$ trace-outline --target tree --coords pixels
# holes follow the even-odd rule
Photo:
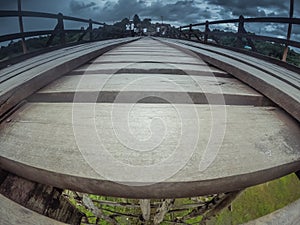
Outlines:
[[[130,22],[128,18],[124,18],[121,22],[118,22],[113,25],[120,28],[123,30],[127,29],[126,28],[126,24],[127,26]]]
[[[134,22],[135,28],[139,23],[140,25],[141,21],[138,15],[136,15],[138,14],[134,15],[133,20],[133,24]]]
[[[145,18],[142,23],[142,26],[145,28],[149,28],[151,25],[151,19],[149,18]]]

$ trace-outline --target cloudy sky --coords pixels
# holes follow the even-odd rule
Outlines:
[[[56,13],[60,12],[66,15],[92,19],[103,22],[110,23],[121,20],[126,17],[133,17],[134,14],[139,14],[141,18],[151,18],[155,21],[160,21],[162,16],[165,21],[177,26],[192,23],[202,22],[206,20],[215,20],[232,18],[236,18],[241,14],[246,17],[269,16],[289,17],[289,0],[181,0],[177,1],[167,0],[71,0],[51,0],[47,1],[41,0],[23,0],[23,10]],[[264,34],[268,34],[274,36],[285,36],[286,32],[287,26],[283,25],[265,24],[262,26],[252,24],[245,26],[249,31]],[[52,29],[55,25],[55,21],[43,19],[27,19],[24,21],[26,31],[44,29]],[[9,18],[0,18],[0,34],[18,32],[18,23],[17,19]],[[17,0],[0,0],[0,10],[17,10]],[[295,8],[294,17],[300,17],[300,0],[295,0]],[[294,32],[293,39],[300,39],[300,26],[294,26],[293,31]],[[67,28],[75,25],[70,23],[65,25]],[[236,29],[228,24],[228,29]]]

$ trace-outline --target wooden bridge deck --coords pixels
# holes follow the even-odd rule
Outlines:
[[[61,188],[104,195],[137,198],[164,198],[187,197],[234,191],[286,175],[300,169],[300,131],[296,109],[299,108],[299,78],[292,73],[284,80],[273,80],[275,89],[282,81],[286,87],[277,103],[274,95],[269,95],[270,88],[263,94],[262,85],[253,90],[250,76],[241,80],[243,70],[227,70],[218,64],[219,69],[207,63],[194,52],[186,49],[182,43],[175,47],[174,42],[145,38],[116,47],[83,65],[78,62],[78,69],[74,64],[64,76],[58,77],[68,70],[59,70],[59,74],[49,73],[43,77],[52,77],[40,85],[35,80],[34,91],[28,91],[32,80],[27,78],[26,71],[19,72],[26,78],[27,86],[23,86],[23,78],[19,80],[15,70],[8,68],[5,73],[1,70],[1,85],[7,88],[14,84],[20,96],[23,87],[26,92],[26,102],[7,116],[5,108],[1,111],[6,116],[1,125],[0,136],[1,149],[0,166],[4,169],[29,179]],[[2,89],[2,106],[8,103],[4,101],[16,91]],[[286,108],[282,98],[287,95],[294,99]],[[265,66],[263,71],[256,65],[254,73],[258,70],[266,74],[272,68]],[[282,69],[272,69],[278,76],[284,76]],[[34,62],[29,62],[23,66],[35,66]],[[292,87],[292,94],[288,93],[288,85]],[[28,72],[34,77],[34,69]],[[14,100],[21,101],[22,95]]]

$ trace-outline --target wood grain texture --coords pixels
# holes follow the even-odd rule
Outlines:
[[[103,195],[144,199],[149,198],[168,198],[187,197],[235,191],[274,179],[299,170],[300,152],[300,130],[298,122],[280,108],[270,103],[265,96],[272,98],[296,119],[299,112],[291,113],[298,108],[298,89],[290,85],[292,78],[279,77],[267,73],[270,66],[251,65],[252,59],[247,62],[238,55],[227,56],[223,53],[195,48],[182,42],[174,44],[174,39],[167,44],[146,38],[116,48],[80,67],[75,71],[119,70],[123,68],[133,69],[132,73],[103,74],[93,73],[87,75],[73,74],[69,71],[75,67],[76,62],[69,67],[67,76],[49,78],[53,73],[43,74],[47,82],[38,83],[39,91],[35,85],[37,81],[27,80],[26,70],[16,77],[24,88],[11,96],[17,100],[25,96],[16,97],[24,92],[30,102],[22,106],[2,123],[0,131],[0,141],[2,149],[0,157],[0,167],[31,180],[61,188]],[[174,74],[142,72],[147,70],[177,68]],[[243,82],[231,77],[215,77],[213,71],[232,74]],[[199,76],[188,74],[178,75],[178,70],[197,71]],[[209,62],[226,71],[210,67],[204,60]],[[202,72],[211,72],[212,76],[201,76]],[[81,52],[72,54],[73,58],[85,53]],[[52,66],[58,61],[53,60],[48,66]],[[172,52],[168,58],[163,52]],[[274,73],[282,73],[274,67]],[[4,82],[10,89],[9,80]],[[38,67],[42,71],[47,66]],[[136,50],[139,54],[131,54]],[[153,54],[146,53],[155,50]]]
[[[220,48],[208,46],[188,41],[179,41],[168,39],[159,39],[184,49],[188,49],[198,54],[205,61],[226,71],[266,96],[285,110],[297,120],[300,121],[300,77],[297,73],[265,61],[249,56],[243,54]]]
[[[64,74],[69,72],[82,64],[87,62],[114,47],[120,44],[131,41],[133,39],[122,39],[124,40],[105,41],[91,44],[88,48],[84,45],[81,45],[66,54],[62,53],[59,57],[55,56],[51,61],[43,62],[44,59],[38,60],[38,64],[33,67],[22,69],[23,66],[18,64],[14,65],[13,68],[20,67],[21,69],[12,70],[8,69],[1,70],[0,74],[2,81],[0,84],[0,117],[4,115],[5,113],[27,97]],[[44,56],[36,56],[40,57],[44,58]],[[27,65],[30,64],[30,60]]]
[[[3,225],[12,225],[16,224],[29,225],[34,225],[32,224],[39,225],[67,225],[64,223],[62,223],[41,215],[26,208],[12,201],[0,194],[0,224]]]
[[[127,122],[128,105],[124,104],[42,104],[26,104],[14,117],[5,124],[5,128],[1,130],[0,141],[3,148],[1,154],[0,165],[7,170],[15,172],[30,179],[34,179],[42,183],[49,183],[58,187],[107,195],[143,198],[149,198],[196,196],[211,193],[232,191],[276,178],[295,171],[299,169],[300,154],[299,150],[300,144],[299,140],[300,130],[286,114],[279,109],[273,108],[226,106],[213,107],[209,106],[154,104],[139,104],[133,107]],[[181,127],[185,125],[198,124],[195,114],[199,119],[199,133],[196,134],[199,139],[192,155],[185,155],[181,152],[181,156],[170,163],[177,164],[187,156],[188,162],[177,173],[164,181],[154,185],[137,187],[122,185],[117,182],[124,182],[128,183],[155,181],[155,176],[148,180],[146,174],[141,174],[134,180],[124,171],[109,158],[104,161],[111,165],[110,170],[117,177],[124,177],[115,180],[95,172],[83,156],[80,147],[80,143],[87,147],[87,154],[96,159],[107,157],[107,150],[111,155],[112,159],[123,162],[127,165],[143,166],[155,164],[167,159],[177,147],[178,141],[193,138],[193,133],[181,134]],[[213,119],[223,123],[220,118],[212,118],[212,115],[219,115],[225,111],[227,115],[225,136],[215,159],[205,172],[199,172],[199,165],[206,148],[211,132]],[[147,152],[132,151],[130,144],[130,138],[124,140],[117,134],[123,130],[127,130],[130,125],[129,137],[140,140],[140,148],[149,146],[150,150],[153,143],[158,143],[162,135],[163,141],[153,151]],[[151,142],[146,141],[149,134],[147,126],[157,116],[166,125],[164,134],[155,133]],[[185,113],[182,118],[177,118],[176,109]],[[74,116],[80,119],[74,125]],[[79,133],[74,132],[75,127],[80,128]],[[166,171],[156,171],[158,176]],[[111,118],[112,112],[117,113],[115,117]],[[153,133],[158,128],[153,126]],[[197,113],[193,114],[194,109]]]

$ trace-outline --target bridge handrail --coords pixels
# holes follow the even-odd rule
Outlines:
[[[57,19],[59,18],[59,14],[46,13],[42,12],[24,11],[18,12],[20,11],[6,10],[0,10],[0,17],[16,17],[20,16],[25,17],[35,17],[44,18]],[[94,24],[100,25],[104,25],[104,23],[99,22],[91,20],[74,17],[69,16],[65,16],[61,14],[64,20],[69,20],[79,22],[87,23],[91,22]]]
[[[57,19],[57,24],[54,30],[44,30],[27,32],[23,32],[3,35],[0,36],[0,42],[3,42],[17,39],[43,35],[51,35],[47,43],[46,47],[50,46],[53,40],[56,35],[60,35],[60,42],[62,45],[65,44],[65,33],[83,33],[77,41],[81,41],[84,36],[88,33],[90,33],[90,41],[94,40],[92,34],[93,29],[93,25],[98,25],[103,26],[106,24],[89,19],[85,19],[74,17],[64,15],[60,13],[58,14],[46,13],[42,12],[24,11],[2,10],[0,10],[0,18],[5,17],[17,17],[21,18],[26,17],[45,18],[52,19]],[[73,21],[77,22],[86,23],[88,24],[88,29],[84,30],[65,29],[64,24],[65,20]],[[24,53],[26,52],[24,49]]]
[[[244,22],[251,23],[282,23],[287,24],[291,23],[296,25],[300,25],[300,18],[296,18],[278,17],[258,17],[254,18],[244,18]],[[207,24],[207,23],[210,25],[222,24],[231,23],[239,23],[240,19],[227,19],[229,20],[224,20],[208,21],[200,23],[192,24],[191,23],[192,27],[199,26],[203,26]],[[184,25],[186,26],[181,26],[181,28],[188,28],[191,26],[189,25]]]
[[[290,17],[263,17],[249,18],[245,18],[241,15],[238,19],[231,19],[223,20],[209,21],[181,26],[179,28],[179,39],[182,35],[186,38],[191,40],[193,35],[200,41],[207,43],[209,36],[222,36],[226,35],[233,36],[237,37],[237,43],[238,47],[243,48],[242,43],[242,38],[246,38],[248,44],[253,51],[257,51],[255,46],[252,40],[268,41],[277,43],[285,45],[282,60],[286,61],[289,46],[300,48],[300,42],[295,40],[291,40],[292,25],[300,25],[300,18],[294,18],[291,13]],[[246,31],[245,26],[244,28],[245,23],[270,23],[285,24],[289,25],[287,30],[287,34],[286,38],[282,38],[267,36],[253,34]],[[211,31],[209,27],[211,25],[229,24],[227,23],[238,23],[238,30],[236,33],[232,32],[225,32]],[[194,27],[198,27],[201,26],[206,26],[204,31],[197,30],[197,34],[193,29]],[[205,36],[202,40],[198,35],[199,34]]]

